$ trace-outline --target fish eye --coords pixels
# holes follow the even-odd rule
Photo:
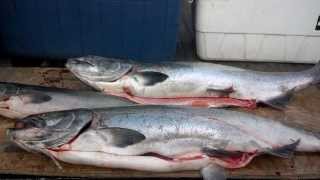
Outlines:
[[[14,126],[15,129],[27,129],[37,127],[37,124],[35,122],[31,121],[17,121]]]
[[[83,61],[80,63],[93,67],[94,67],[96,66],[92,63],[87,61]]]
[[[43,128],[45,125],[45,120],[43,120],[43,119],[39,117],[40,118],[33,117],[35,118],[32,118],[25,120],[16,121],[15,126],[15,128],[20,129],[37,128]]]
[[[14,126],[15,129],[21,129],[25,128],[26,123],[25,125],[25,123],[21,121],[17,121]]]

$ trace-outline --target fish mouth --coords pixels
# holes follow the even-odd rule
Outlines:
[[[8,118],[15,119],[20,119],[25,117],[29,114],[25,114],[18,111],[14,111],[14,110],[10,108],[10,106],[7,101],[8,100],[3,100],[5,101],[0,101],[0,115]]]
[[[2,101],[0,101],[0,109],[9,109],[9,106],[6,100]]]

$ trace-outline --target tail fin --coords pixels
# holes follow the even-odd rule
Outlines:
[[[320,83],[320,60],[314,67],[309,70],[308,70],[311,75],[313,78],[312,84],[315,85]]]

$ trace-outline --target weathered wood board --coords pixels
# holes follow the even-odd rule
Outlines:
[[[160,173],[143,172],[123,170],[115,170],[85,166],[73,165],[62,163],[63,167],[62,171],[58,169],[50,159],[40,154],[33,154],[21,151],[13,152],[0,152],[0,174],[21,174],[36,175],[59,176],[94,177],[186,177],[200,177],[199,172]],[[230,178],[236,178],[309,178],[320,179],[320,153],[297,153],[295,157],[291,159],[284,159],[268,156],[257,157],[250,165],[244,168],[227,172]],[[320,91],[317,87],[312,87],[301,92],[296,95],[291,102],[288,110],[284,112],[268,108],[261,108],[250,112],[283,121],[307,129],[320,132]],[[13,82],[38,85],[60,87],[75,89],[90,89],[83,84],[73,76],[66,69],[26,68],[0,68],[0,81]],[[14,120],[7,119],[0,117],[0,145],[7,142],[5,135],[5,128],[12,127]]]

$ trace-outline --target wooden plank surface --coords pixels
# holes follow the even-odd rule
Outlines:
[[[33,154],[21,151],[0,152],[0,173],[5,174],[20,174],[37,175],[60,176],[93,177],[200,177],[199,172],[159,173],[142,172],[123,170],[116,170],[77,165],[73,165],[62,163],[63,170],[58,169],[49,158],[39,154]],[[284,159],[268,156],[262,156],[255,158],[249,166],[238,170],[228,171],[229,177],[234,178],[308,178],[320,179],[320,153],[297,153],[295,157],[291,159]],[[314,86],[296,94],[289,106],[289,110],[283,112],[268,108],[261,108],[250,112],[275,119],[303,128],[317,132],[320,132],[320,90]],[[90,89],[79,81],[65,69],[41,68],[0,68],[0,81],[14,82],[38,85],[69,88],[72,89]],[[7,142],[5,135],[5,129],[11,127],[15,121],[0,117],[0,145]]]

